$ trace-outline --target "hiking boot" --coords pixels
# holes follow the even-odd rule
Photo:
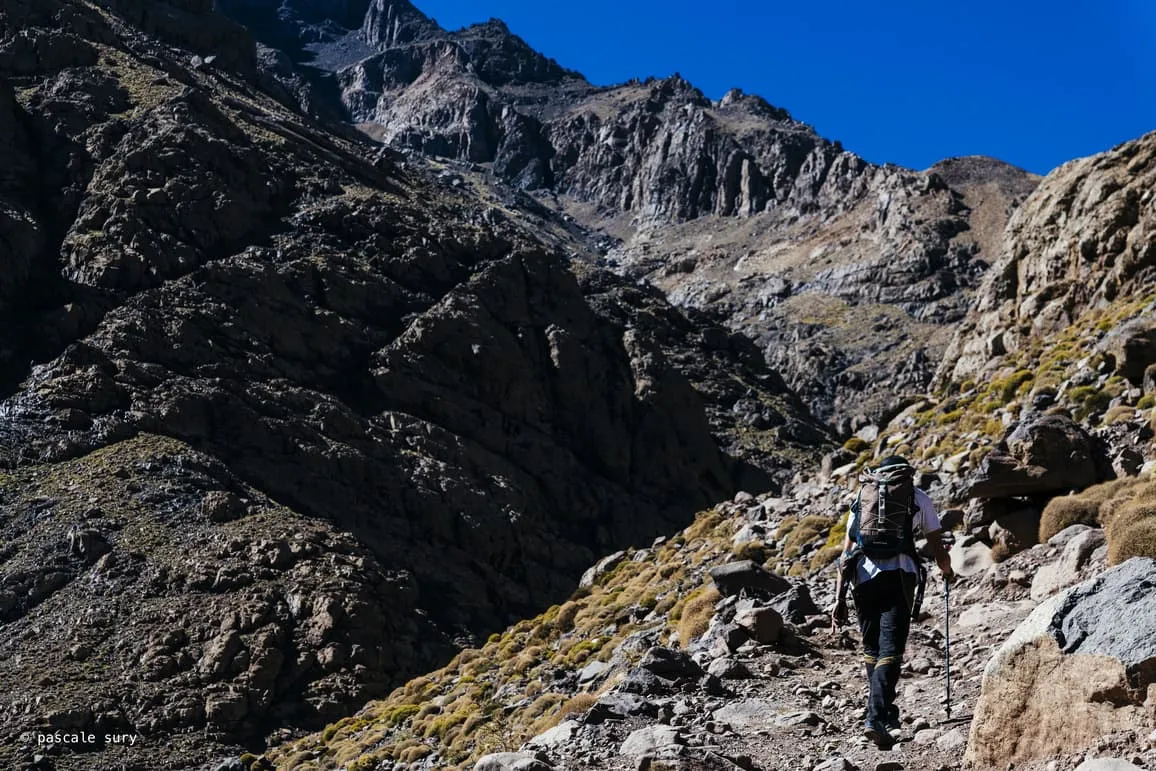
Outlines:
[[[880,749],[885,750],[889,749],[895,744],[895,740],[881,722],[868,720],[864,723],[863,735]]]
[[[892,707],[889,716],[884,722],[885,727],[887,731],[894,739],[898,740],[902,735],[902,726],[898,707]]]

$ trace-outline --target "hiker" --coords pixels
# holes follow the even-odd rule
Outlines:
[[[941,525],[931,497],[913,484],[914,469],[900,456],[887,457],[861,477],[861,488],[851,508],[840,564],[836,603],[831,613],[835,627],[846,622],[847,612],[845,598],[848,580],[854,585],[853,597],[859,624],[870,691],[863,734],[883,750],[894,744],[901,730],[895,692],[912,617],[918,614],[917,585],[921,599],[925,571],[915,548],[916,533],[926,538],[945,582],[954,578],[950,560],[941,538]]]

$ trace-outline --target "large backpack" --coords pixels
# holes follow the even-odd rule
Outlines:
[[[913,521],[916,511],[914,492],[914,469],[909,465],[892,465],[865,472],[860,479],[862,486],[856,501],[858,508],[858,525],[855,540],[864,555],[874,558],[885,558],[914,553]]]

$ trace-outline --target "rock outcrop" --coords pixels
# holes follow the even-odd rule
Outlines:
[[[962,319],[1008,213],[1036,183],[1033,176],[991,159],[956,158],[922,174],[868,163],[761,98],[734,90],[715,102],[678,75],[600,88],[535,51],[496,19],[454,32],[443,31],[405,0],[341,5],[322,24],[313,3],[297,0],[283,3],[279,12],[242,0],[229,0],[220,7],[246,23],[265,44],[282,47],[314,83],[337,83],[331,99],[368,133],[393,147],[459,161],[532,191],[599,237],[607,260],[631,275],[644,276],[667,291],[677,304],[709,311],[760,342],[769,360],[820,414],[849,434],[853,417],[876,423],[926,386],[946,345],[951,326]]]
[[[19,768],[37,749],[17,737],[35,728],[136,728],[156,764],[208,762],[221,749],[261,749],[274,728],[319,727],[445,660],[451,652],[566,597],[594,557],[674,531],[737,489],[776,490],[828,437],[748,340],[696,314],[679,312],[657,291],[596,268],[559,219],[543,209],[510,209],[500,200],[366,142],[348,140],[264,95],[240,54],[256,50],[242,30],[232,61],[211,42],[239,30],[202,2],[87,5],[48,0],[0,9],[0,144],[17,159],[0,170],[0,468],[0,511],[8,533],[0,608],[7,717],[0,766]],[[62,758],[59,769],[130,763],[123,747],[84,747],[103,754]],[[107,470],[97,495],[90,469]]]
[[[1010,220],[1001,252],[978,295],[975,313],[960,330],[940,374],[960,381],[988,372],[1001,355],[1024,347],[1031,336],[1054,333],[1073,323],[1083,310],[1122,298],[1149,285],[1156,270],[1156,200],[1151,193],[1156,175],[1156,134],[1149,134],[1097,155],[1073,161],[1052,172]],[[1121,373],[1132,378],[1142,371],[1141,359],[1153,355],[1146,343],[1135,348],[1137,356],[1121,356],[1119,363]]]
[[[1156,727],[1156,628],[1156,560],[1137,557],[1040,605],[998,651],[986,667],[981,694],[977,703],[965,760],[986,767],[1000,767],[1085,749],[1100,737],[1117,732],[1138,732],[1145,736]]]

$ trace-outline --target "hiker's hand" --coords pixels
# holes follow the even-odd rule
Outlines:
[[[936,560],[943,580],[947,583],[952,583],[957,578],[951,564],[950,558],[946,557]]]
[[[837,602],[832,606],[830,614],[832,621],[832,631],[837,632],[840,627],[846,625],[848,618],[847,606],[845,602]]]

